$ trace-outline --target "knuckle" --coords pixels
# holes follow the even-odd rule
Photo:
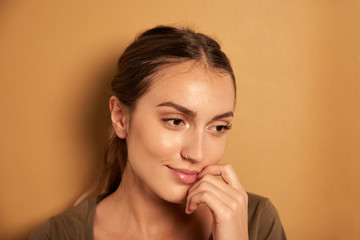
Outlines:
[[[208,189],[209,188],[211,184],[207,181],[206,180],[205,178],[204,181],[203,181],[199,184],[199,188],[206,189]]]
[[[239,210],[240,207],[238,202],[234,200],[230,200],[232,201],[228,201],[228,203],[230,207],[233,211],[235,211]]]
[[[207,191],[203,191],[201,194],[202,199],[207,200],[208,200],[212,198],[211,193]]]
[[[238,202],[242,205],[247,205],[248,203],[248,196],[245,192],[245,194],[238,193],[237,196]]]
[[[228,164],[224,164],[223,168],[228,171],[231,171],[233,169],[232,165],[227,163]]]
[[[211,175],[206,175],[202,178],[203,182],[209,181],[211,179]]]
[[[248,194],[245,192],[243,196],[246,202],[248,202]]]

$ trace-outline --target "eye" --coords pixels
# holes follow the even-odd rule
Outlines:
[[[210,127],[210,130],[216,132],[218,134],[222,134],[231,129],[232,125],[230,124],[228,125],[217,125]]]
[[[184,120],[183,120],[179,118],[165,118],[161,120],[171,127],[176,128],[182,126],[186,125],[185,124]]]

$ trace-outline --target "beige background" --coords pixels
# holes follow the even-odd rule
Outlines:
[[[270,197],[278,209],[289,239],[360,239],[360,173],[360,0],[298,1],[274,0],[270,1],[258,0],[205,1],[190,0],[176,1],[154,0],[121,1],[117,0],[90,1],[2,0],[0,5],[0,239],[25,239],[33,228],[50,216],[68,208],[88,185],[97,162],[101,157],[107,137],[107,83],[115,72],[117,59],[126,45],[141,31],[158,24],[173,24],[191,26],[217,38],[231,59],[238,82],[238,99],[235,119],[224,161],[234,165],[246,190]]]

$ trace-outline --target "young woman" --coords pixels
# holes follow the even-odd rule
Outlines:
[[[89,198],[73,208],[50,219],[33,232],[31,239],[201,239],[231,240],[236,239],[286,239],[278,214],[268,199],[245,192],[232,166],[218,164],[224,153],[226,142],[226,132],[231,128],[236,92],[235,78],[229,62],[217,42],[205,35],[189,30],[163,26],[159,26],[144,32],[125,50],[119,61],[119,70],[112,83],[113,94],[109,102],[114,133],[109,144],[102,171],[93,192],[97,196]]]

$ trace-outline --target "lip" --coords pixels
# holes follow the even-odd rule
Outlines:
[[[175,178],[182,183],[187,184],[191,184],[196,182],[197,180],[197,176],[199,172],[199,171],[185,169],[173,168],[169,166],[167,166],[170,171]]]

